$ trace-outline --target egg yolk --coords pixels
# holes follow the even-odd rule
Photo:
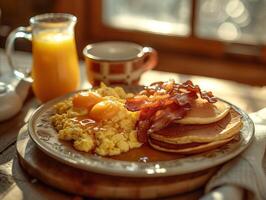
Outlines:
[[[89,116],[93,119],[97,121],[106,120],[110,119],[115,116],[120,109],[117,104],[113,101],[109,100],[104,100],[106,101],[102,101],[94,105],[89,114]]]
[[[102,97],[98,94],[94,92],[82,92],[77,94],[73,97],[72,104],[73,102],[73,107],[81,108],[85,108],[89,110],[91,110],[92,107],[99,102],[102,101]]]

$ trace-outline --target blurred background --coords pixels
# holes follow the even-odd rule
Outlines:
[[[78,23],[76,27],[76,38],[79,55],[82,60],[82,49],[89,43],[108,40],[121,40],[137,42],[143,45],[151,46],[159,51],[159,62],[157,70],[212,77],[236,81],[253,85],[266,85],[266,0],[148,0],[99,0],[95,1],[83,0],[0,0],[0,47],[4,48],[6,38],[10,31],[19,26],[27,26],[30,17],[39,14],[49,12],[65,12],[75,14],[78,18]],[[31,51],[30,41],[17,41],[16,50]]]

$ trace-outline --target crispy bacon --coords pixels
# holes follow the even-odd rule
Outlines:
[[[201,91],[198,85],[194,85],[192,81],[189,80],[181,84],[178,84],[173,81],[163,82],[156,82],[146,87],[133,98],[128,98],[125,105],[128,110],[133,111],[140,111],[140,116],[136,126],[137,126],[137,130],[138,140],[145,143],[147,140],[147,134],[150,132],[157,131],[167,126],[174,121],[183,118],[186,114],[187,111],[191,109],[191,105],[193,101],[199,97],[206,100],[210,103],[214,103],[218,100],[213,96],[212,92]]]
[[[147,133],[150,128],[150,124],[151,124],[150,120],[146,119],[147,120],[142,120],[138,121],[137,126],[137,138],[139,142],[146,143],[147,141]]]

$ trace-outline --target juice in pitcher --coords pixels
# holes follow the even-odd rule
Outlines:
[[[9,34],[6,44],[6,55],[7,53],[9,63],[15,75],[19,78],[32,83],[34,92],[37,98],[43,102],[47,101],[51,99],[65,94],[74,91],[79,88],[80,78],[78,60],[75,41],[74,28],[77,21],[76,17],[70,14],[64,13],[46,13],[30,18],[30,26],[26,27],[19,27]],[[25,70],[22,68],[15,65],[12,58],[14,43],[16,39],[21,37],[32,41],[33,64],[31,68],[29,67]]]
[[[34,34],[32,39],[33,45],[33,65],[32,69],[33,87],[34,92],[38,99],[39,99],[43,102],[62,95],[75,90],[78,88],[80,80],[79,77],[79,68],[74,35],[62,32],[55,31],[49,30],[45,30],[35,34]]]

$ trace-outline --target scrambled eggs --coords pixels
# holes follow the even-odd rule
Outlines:
[[[141,146],[137,139],[135,127],[138,117],[138,113],[129,111],[124,107],[125,99],[133,94],[128,94],[120,87],[111,88],[101,84],[100,88],[92,91],[82,92],[64,101],[59,103],[54,106],[56,113],[51,118],[52,123],[58,132],[58,137],[63,140],[74,141],[73,145],[76,150],[87,152],[93,152],[102,156],[111,156],[120,154],[128,151],[133,148],[137,148]]]

